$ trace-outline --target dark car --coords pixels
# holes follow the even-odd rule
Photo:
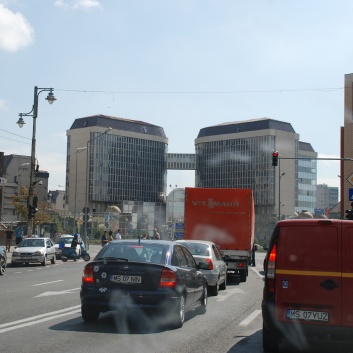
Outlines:
[[[6,271],[7,261],[7,256],[6,252],[5,247],[0,247],[0,275],[4,275]]]
[[[167,324],[177,327],[181,327],[185,319],[185,313],[190,310],[198,308],[202,313],[206,312],[207,302],[207,281],[202,271],[199,270],[203,264],[197,265],[189,250],[181,244],[172,241],[150,240],[117,240],[109,243],[102,248],[93,261],[86,265],[83,272],[82,283],[80,295],[81,299],[81,311],[84,321],[96,321],[101,312],[141,309],[148,313],[161,313]]]

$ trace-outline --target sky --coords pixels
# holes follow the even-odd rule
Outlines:
[[[34,99],[34,87],[53,88],[57,100],[50,106],[46,101],[47,92],[42,92],[39,96],[36,130],[36,155],[41,169],[49,171],[49,190],[65,189],[66,133],[76,118],[100,114],[143,121],[163,127],[169,142],[168,153],[195,153],[194,143],[201,128],[223,123],[262,118],[269,118],[290,123],[299,135],[301,141],[310,143],[320,158],[340,158],[340,129],[344,123],[344,75],[353,72],[352,22],[353,4],[352,0],[147,0],[0,0],[0,150],[8,154],[31,155],[33,117],[24,117],[26,124],[21,130],[16,123],[20,113],[30,113]],[[339,187],[339,161],[318,161],[318,183]],[[168,171],[168,188],[194,186],[194,171]]]

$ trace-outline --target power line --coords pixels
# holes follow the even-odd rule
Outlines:
[[[30,138],[19,135],[3,129],[0,129],[0,131],[3,131],[12,135],[13,135],[26,139],[30,140]]]
[[[0,136],[1,138],[13,141],[20,143],[22,143],[30,145],[31,143],[26,142],[17,140],[2,136]]]

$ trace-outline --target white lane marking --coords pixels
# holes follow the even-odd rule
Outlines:
[[[235,294],[244,294],[244,290],[243,292],[240,288],[235,288],[228,291],[228,289],[226,293],[227,294],[221,295],[219,293],[219,295],[216,300],[218,302],[219,302],[223,301],[227,299],[231,296]]]
[[[74,294],[71,292],[77,290],[81,289],[80,287],[78,288],[71,289],[60,291],[51,291],[45,292],[34,297],[35,298],[43,297],[48,296],[60,295],[65,294]]]
[[[246,326],[252,322],[261,312],[261,310],[256,310],[245,319],[241,322],[240,322],[239,326]]]
[[[62,280],[59,280],[55,281],[48,282],[37,284],[31,285],[34,286],[39,286],[49,284],[64,281]]]
[[[251,268],[262,280],[264,277],[264,276],[260,274],[258,270],[254,267],[251,267]]]
[[[0,325],[0,333],[30,325],[31,325],[52,319],[62,316],[67,315],[74,313],[79,312],[80,305],[76,305],[78,306],[75,306],[60,310],[43,314],[16,321],[3,324]],[[11,328],[5,329],[3,329],[10,326],[12,326]]]

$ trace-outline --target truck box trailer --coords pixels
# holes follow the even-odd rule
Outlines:
[[[254,229],[255,221],[254,202],[252,189],[216,188],[194,188],[186,187],[185,192],[184,237],[184,239],[204,240],[211,241],[219,246],[227,265],[227,276],[240,275],[240,282],[245,282],[248,274],[248,267],[251,261],[251,253],[254,240]]]

